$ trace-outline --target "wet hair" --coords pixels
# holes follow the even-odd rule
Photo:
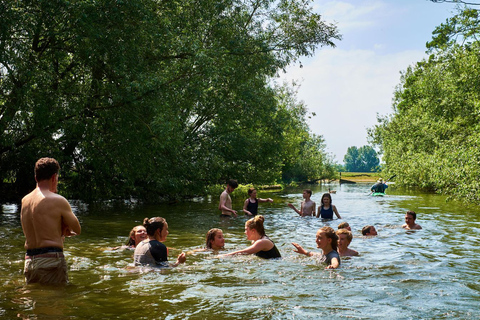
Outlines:
[[[413,211],[410,210],[406,212],[406,214],[411,215],[412,215],[414,222],[416,219],[416,213]]]
[[[233,188],[237,188],[238,187],[238,183],[237,180],[231,179],[230,178],[227,182],[227,186],[228,185]]]
[[[312,193],[311,189],[304,189],[303,191],[307,193],[308,193],[311,197]]]
[[[247,228],[256,230],[260,236],[264,236],[265,235],[264,224],[264,218],[262,215],[258,215],[253,218],[249,219],[246,223]]]
[[[251,196],[251,194],[255,191],[257,190],[254,188],[249,188],[248,191],[248,195]]]
[[[326,226],[324,226],[317,231],[320,233],[325,233],[326,237],[332,240],[331,243],[332,249],[336,251],[337,251],[338,245],[338,237],[334,229],[330,227]]]
[[[349,230],[345,229],[338,229],[336,232],[337,236],[339,236],[341,234],[345,234],[347,235],[347,239],[350,243],[352,241],[353,237],[352,233]]]
[[[129,237],[126,243],[127,246],[135,246],[135,234],[139,227],[145,227],[141,225],[136,225],[138,226],[133,227],[129,234]]]
[[[154,235],[157,229],[161,229],[159,230],[162,231],[166,223],[165,219],[161,217],[154,217],[152,218],[145,218],[143,222],[143,226],[144,226],[147,232],[147,235],[151,236],[155,236]]]
[[[224,232],[220,229],[216,228],[213,228],[209,230],[206,235],[206,248],[210,249],[212,248],[211,243],[215,239],[216,235],[220,232]]]
[[[372,227],[374,226],[368,225],[362,228],[362,235],[364,235],[364,236],[368,234],[369,233],[370,233],[371,226]]]
[[[350,226],[349,225],[347,222],[342,222],[338,225],[338,229],[345,229]]]
[[[50,179],[54,174],[58,174],[60,167],[58,161],[52,158],[41,158],[36,162],[35,167],[35,177],[37,182]]]
[[[321,202],[321,206],[323,206],[323,199],[326,197],[330,199],[330,206],[332,203],[332,198],[330,194],[331,193],[325,193],[322,195]]]

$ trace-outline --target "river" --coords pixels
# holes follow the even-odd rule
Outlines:
[[[167,219],[170,233],[166,241],[172,263],[179,252],[202,248],[206,231],[214,227],[223,229],[226,239],[226,252],[249,246],[244,234],[245,217],[222,221],[219,217],[217,197],[198,199],[182,203],[151,206],[113,203],[91,206],[72,201],[72,208],[82,224],[82,235],[66,239],[65,248],[71,284],[61,287],[25,285],[22,273],[24,259],[23,238],[17,205],[3,205],[0,217],[0,235],[3,245],[3,253],[0,257],[0,279],[3,289],[0,295],[0,317],[7,319],[309,319],[317,319],[324,316],[334,319],[439,319],[455,317],[461,319],[480,318],[480,208],[447,201],[443,196],[389,188],[385,197],[369,197],[367,184],[343,185],[329,185],[338,191],[331,196],[343,219],[326,222],[315,218],[301,218],[286,205],[289,201],[299,206],[302,198],[300,188],[284,190],[280,192],[259,192],[259,197],[273,197],[274,203],[260,203],[258,212],[264,215],[267,235],[274,241],[283,256],[282,260],[269,261],[250,256],[218,258],[210,252],[189,254],[186,263],[176,268],[150,271],[131,268],[132,251],[110,249],[125,242],[129,231],[146,217],[161,216]],[[299,242],[305,249],[316,251],[315,234],[319,227],[330,224],[335,230],[341,221],[348,221],[355,236],[350,247],[360,252],[360,256],[342,259],[342,266],[336,270],[327,270],[314,259],[293,252],[292,242]],[[424,230],[408,231],[401,228],[406,210],[417,211],[417,221]],[[379,236],[371,238],[362,237],[360,229],[369,223],[376,227]],[[312,200],[318,202],[329,186],[314,186]],[[236,197],[233,208],[241,209],[244,198]]]

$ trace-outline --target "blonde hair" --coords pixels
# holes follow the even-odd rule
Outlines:
[[[338,237],[333,228],[326,226],[324,226],[317,231],[317,233],[323,233],[325,234],[327,238],[331,239],[331,245],[333,250],[337,251],[338,243]]]
[[[337,236],[339,236],[341,234],[345,234],[347,235],[347,239],[350,243],[352,241],[353,237],[352,233],[349,230],[345,229],[338,229],[336,232]]]
[[[246,223],[246,225],[249,229],[253,229],[257,231],[260,236],[264,236],[265,235],[264,224],[264,218],[262,215],[258,215],[253,218],[249,219]]]

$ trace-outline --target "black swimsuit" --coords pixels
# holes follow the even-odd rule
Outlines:
[[[281,258],[281,255],[275,244],[274,245],[270,250],[266,251],[260,251],[254,254],[257,256],[261,258],[268,259]],[[267,236],[265,236],[263,237],[271,241]],[[273,241],[272,242],[273,244]]]

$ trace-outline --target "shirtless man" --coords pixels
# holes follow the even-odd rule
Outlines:
[[[413,211],[407,211],[405,217],[405,224],[401,226],[408,230],[418,230],[423,228],[418,224],[415,223],[416,219],[416,213]]]
[[[222,193],[220,197],[219,208],[220,211],[221,209],[221,217],[232,217],[232,215],[237,218],[237,213],[236,211],[232,209],[232,201],[230,195],[238,186],[238,182],[235,180],[230,179],[227,183],[227,187],[226,188]]]
[[[337,230],[336,233],[339,239],[338,240],[338,246],[337,250],[340,256],[340,257],[349,256],[358,256],[359,254],[357,251],[352,249],[348,248],[353,238],[352,233],[348,230],[343,228]]]
[[[301,203],[301,209],[299,210],[291,203],[288,204],[289,207],[296,211],[299,215],[303,217],[306,216],[315,216],[316,210],[316,206],[315,202],[310,199],[312,192],[310,189],[306,189],[304,190],[303,191],[303,198],[306,200]]]
[[[37,187],[22,199],[21,216],[22,229],[26,238],[25,245],[26,251],[24,272],[26,283],[63,284],[68,282],[67,267],[63,253],[64,241],[65,237],[81,234],[81,227],[79,221],[73,213],[67,199],[57,194],[58,174],[60,167],[57,161],[52,158],[40,158],[35,165],[35,176]]]

